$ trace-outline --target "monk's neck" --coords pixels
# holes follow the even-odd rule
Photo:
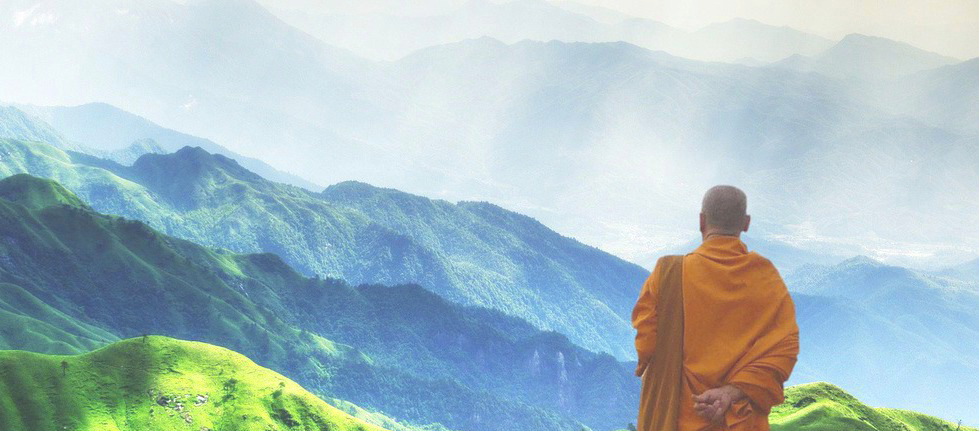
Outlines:
[[[702,234],[702,241],[706,241],[710,238],[715,237],[731,237],[736,238],[740,240],[740,234],[733,234],[735,235],[725,233],[715,232],[706,232]]]

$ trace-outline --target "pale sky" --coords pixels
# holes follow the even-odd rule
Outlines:
[[[938,0],[932,1],[910,0],[695,0],[677,1],[655,0],[573,0],[580,3],[612,9],[636,16],[653,19],[678,27],[690,30],[735,18],[748,18],[774,25],[785,25],[836,40],[849,33],[860,33],[885,37],[910,43],[921,48],[962,59],[979,58],[979,0]],[[398,15],[427,15],[447,12],[464,4],[465,0],[259,0],[274,8],[292,8],[337,13],[383,12]],[[508,0],[490,0],[501,4]]]
[[[687,29],[692,29],[737,17],[754,19],[773,25],[785,25],[833,39],[837,39],[848,33],[862,33],[890,38],[907,42],[922,48],[963,59],[979,57],[979,0],[940,0],[932,1],[910,0],[716,0],[669,1],[658,0],[575,0],[580,3],[609,8]]]

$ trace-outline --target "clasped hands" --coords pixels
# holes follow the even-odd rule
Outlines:
[[[713,423],[719,423],[723,422],[725,414],[734,402],[741,400],[745,395],[740,389],[732,385],[725,385],[720,387],[707,390],[698,395],[693,395],[694,407],[697,414]]]
[[[725,414],[732,404],[746,397],[743,391],[731,384],[707,390],[698,395],[693,395],[694,407],[697,414],[713,423],[719,423],[723,422]],[[635,372],[635,376],[642,376],[648,366],[648,361],[640,361]]]

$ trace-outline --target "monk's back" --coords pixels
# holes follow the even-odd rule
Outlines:
[[[706,430],[765,431],[769,429],[768,416],[772,407],[784,401],[783,386],[795,365],[799,351],[799,334],[793,302],[778,272],[769,260],[753,252],[749,253],[739,234],[748,230],[752,218],[746,213],[747,198],[743,191],[733,186],[714,186],[705,194],[699,221],[703,242],[697,249],[682,258],[672,257],[660,259],[650,276],[643,285],[632,313],[632,325],[636,329],[637,375],[643,378],[638,425],[639,431],[702,431]]]
[[[683,270],[684,314],[684,365],[704,379],[708,385],[717,386],[723,382],[731,367],[747,346],[760,336],[773,319],[779,303],[787,291],[772,263],[755,252],[748,253],[742,242],[735,237],[723,236],[712,238],[694,252],[684,257]]]
[[[769,351],[788,350],[794,364],[793,348],[797,352],[797,330],[791,298],[778,272],[769,260],[754,252],[749,252],[737,236],[716,236],[708,239],[697,249],[683,258],[684,344],[682,400],[709,389],[732,383],[747,384],[740,387],[766,386],[765,392],[781,397],[781,381],[775,386],[756,363]],[[779,398],[760,404],[745,400],[735,404],[727,414],[726,425],[712,428],[707,420],[695,413],[692,403],[684,403],[679,418],[680,430],[730,429],[735,430],[768,430],[768,404],[782,402]],[[782,363],[778,368],[791,368]]]

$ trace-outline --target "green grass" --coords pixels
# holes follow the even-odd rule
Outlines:
[[[333,407],[283,376],[257,365],[246,357],[226,349],[202,343],[152,336],[121,341],[93,352],[75,356],[54,356],[14,351],[0,352],[0,429],[8,431],[69,430],[81,431],[178,430],[226,430],[255,431],[286,430],[375,431],[382,430]]]
[[[66,205],[82,208],[88,207],[79,198],[56,182],[49,180],[41,180],[26,174],[19,174],[8,177],[5,181],[0,182],[0,198],[18,202],[31,209],[40,209],[53,206]]]
[[[835,431],[839,430],[868,431],[949,431],[956,430],[957,425],[951,422],[920,413],[904,410],[871,407],[864,404],[837,386],[823,382],[818,382],[788,387],[785,391],[785,403],[773,408],[770,418],[771,429],[775,431]],[[959,431],[977,431],[977,429],[963,426]]]
[[[86,324],[50,306],[19,286],[7,283],[0,283],[0,350],[29,347],[38,351],[61,354],[68,354],[86,352],[118,339],[115,335],[98,327]]]

